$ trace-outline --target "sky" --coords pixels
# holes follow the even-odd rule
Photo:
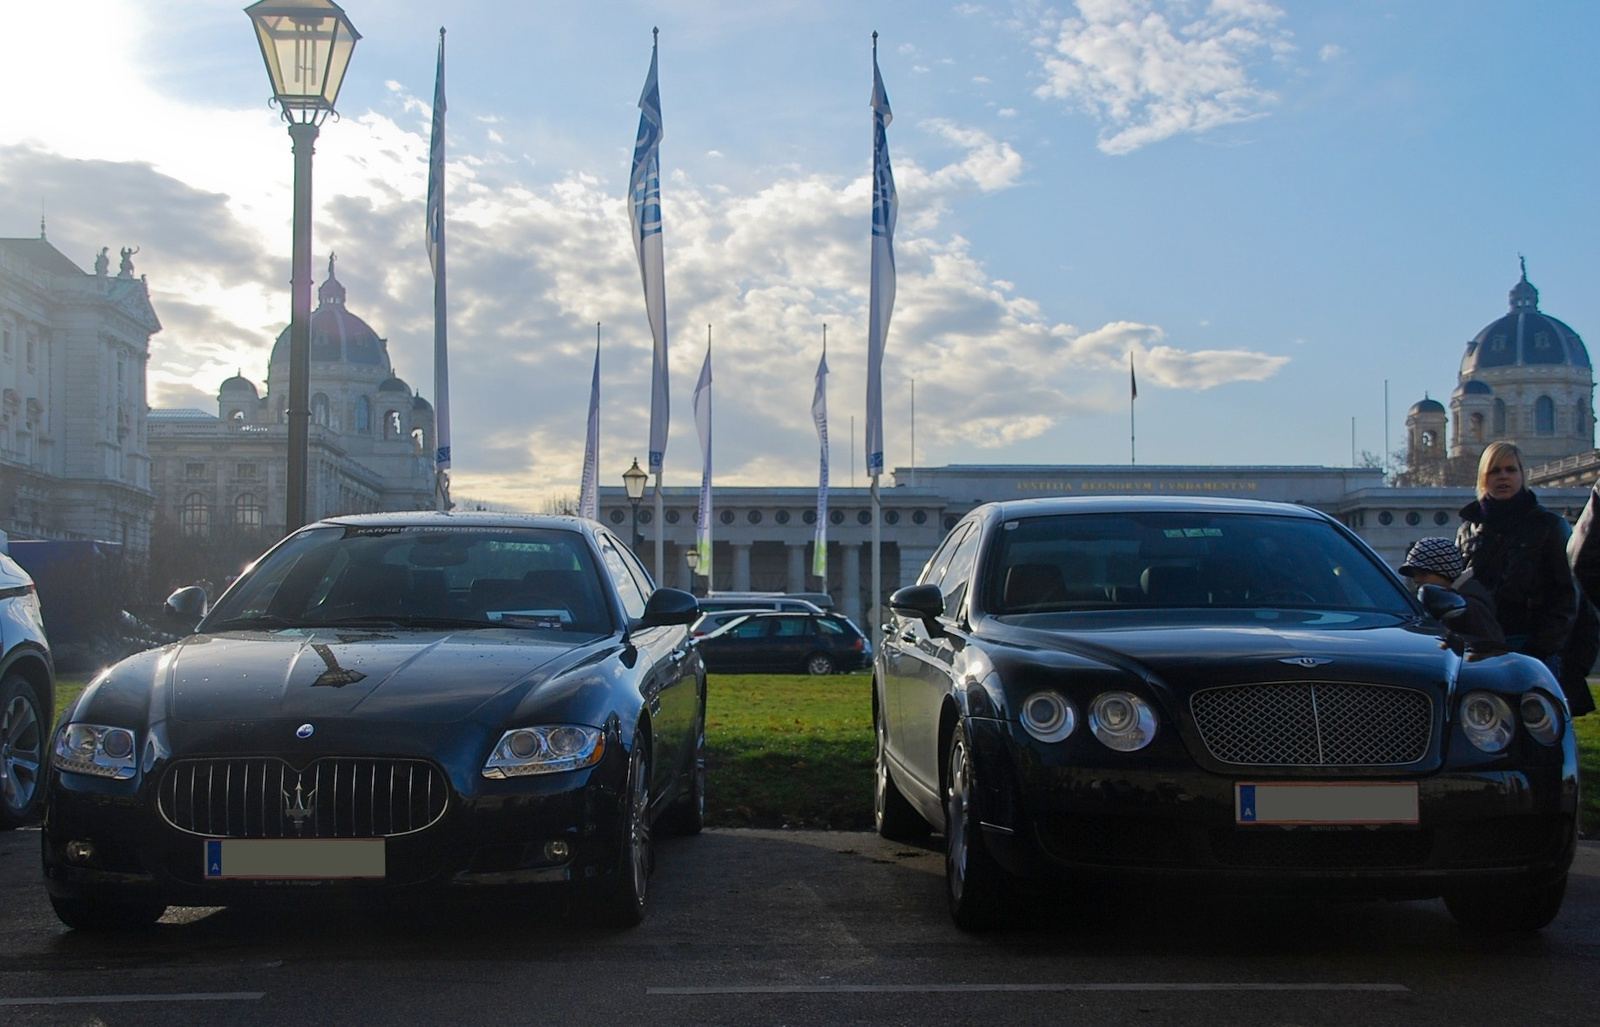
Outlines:
[[[1545,312],[1600,340],[1599,5],[1585,0],[1091,0],[942,3],[935,0],[571,1],[348,0],[344,8],[361,34],[337,108],[318,139],[313,177],[317,281],[334,252],[349,308],[385,336],[397,375],[432,400],[432,284],[422,231],[438,29],[447,28],[449,334],[454,494],[531,510],[578,493],[598,322],[601,368],[600,483],[611,484],[647,450],[652,342],[629,227],[626,189],[653,29],[659,27],[665,260],[672,411],[664,484],[698,486],[702,465],[690,399],[709,340],[712,347],[716,485],[814,485],[820,456],[810,408],[826,325],[832,485],[863,485],[870,228],[872,32],[894,117],[887,134],[898,188],[897,295],[884,358],[885,464],[1349,465],[1403,446],[1406,409],[1426,395],[1447,402],[1467,340],[1503,313],[1523,255]],[[217,387],[236,371],[263,386],[270,346],[289,319],[292,154],[242,2],[199,0],[58,0],[11,9],[0,113],[0,237],[36,237],[43,216],[50,242],[87,271],[100,247],[132,247],[164,329],[151,339],[149,405],[215,411]],[[1139,387],[1130,413],[1129,354]]]

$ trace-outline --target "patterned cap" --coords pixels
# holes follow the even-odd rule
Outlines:
[[[1441,537],[1424,537],[1413,544],[1407,554],[1405,562],[1398,570],[1403,575],[1410,576],[1419,571],[1433,572],[1453,581],[1462,574],[1465,568],[1464,558],[1452,539]]]

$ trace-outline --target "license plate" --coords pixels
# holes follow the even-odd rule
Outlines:
[[[1235,801],[1236,824],[1321,825],[1417,824],[1419,803],[1417,783],[1357,782],[1336,783],[1297,782],[1293,783],[1237,783]]]
[[[206,879],[301,880],[383,878],[386,872],[384,839],[209,839],[204,842],[204,865]]]

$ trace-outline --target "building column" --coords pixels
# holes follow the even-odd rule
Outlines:
[[[860,566],[862,545],[858,543],[840,543],[840,555],[842,566],[842,587],[841,604],[845,615],[858,625],[866,627],[861,618],[861,577]]]
[[[731,543],[733,561],[731,591],[750,591],[751,543]]]
[[[787,583],[786,590],[790,592],[800,592],[807,591],[806,584],[806,543],[786,543],[787,565]]]

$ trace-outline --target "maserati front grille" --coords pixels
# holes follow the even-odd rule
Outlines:
[[[176,829],[205,837],[286,838],[390,837],[420,831],[439,821],[448,806],[449,787],[445,775],[433,764],[420,760],[331,757],[317,760],[298,770],[277,758],[208,759],[177,762],[165,772],[158,794],[161,815]]]
[[[1428,753],[1433,721],[1432,701],[1426,693],[1412,688],[1366,684],[1319,682],[1280,682],[1212,688],[1194,693],[1190,704],[1195,723],[1209,754],[1223,763],[1258,766],[1346,767],[1406,766],[1422,760]]]

